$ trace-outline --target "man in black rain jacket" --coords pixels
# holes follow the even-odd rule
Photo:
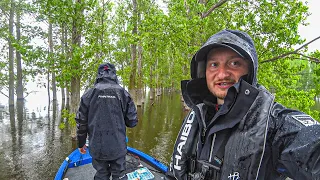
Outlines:
[[[78,146],[81,153],[85,153],[86,144],[85,146],[87,135],[89,136],[89,148],[93,166],[97,171],[94,178],[95,180],[108,179],[112,176],[112,179],[128,179],[124,173],[125,167],[125,157],[127,152],[126,139],[126,127],[135,127],[138,121],[136,109],[135,105],[128,92],[118,84],[118,81],[114,65],[109,63],[99,65],[96,81],[94,87],[86,91],[81,98],[80,106],[76,116],[77,130]]]
[[[191,62],[191,80],[182,81],[182,92],[185,102],[192,110],[184,121],[175,144],[169,171],[178,179],[247,180],[280,180],[288,178],[299,180],[320,180],[320,125],[312,117],[299,111],[289,109],[274,101],[274,96],[262,86],[258,84],[256,76],[258,65],[258,60],[254,44],[250,36],[244,32],[233,30],[224,30],[212,35],[194,56]]]

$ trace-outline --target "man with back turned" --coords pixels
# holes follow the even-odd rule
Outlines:
[[[86,91],[81,98],[79,109],[76,115],[77,128],[78,146],[81,153],[86,153],[86,145],[85,145],[87,134],[89,137],[89,148],[93,166],[97,171],[94,178],[96,180],[104,180],[109,179],[112,175],[112,179],[120,179],[125,180],[128,178],[125,174],[125,157],[127,152],[126,139],[126,127],[135,127],[138,121],[136,107],[128,92],[118,84],[118,81],[114,65],[109,63],[99,65],[96,81],[94,87]]]

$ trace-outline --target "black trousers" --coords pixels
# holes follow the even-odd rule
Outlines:
[[[127,175],[126,177],[125,171],[126,165],[125,156],[118,159],[110,161],[96,159],[92,159],[92,164],[93,166],[96,170],[97,171],[94,177],[94,180],[109,180],[112,175],[112,180],[119,180],[119,179],[123,180],[127,180]]]

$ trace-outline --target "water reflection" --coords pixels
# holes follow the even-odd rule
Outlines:
[[[60,109],[57,105],[52,105],[51,109],[39,106],[36,111],[31,112],[21,104],[21,107],[16,107],[16,113],[12,112],[11,116],[7,114],[3,114],[0,124],[0,180],[41,179],[54,179],[55,174],[62,162],[76,147],[76,142],[72,141],[70,136],[71,128],[67,126],[63,131],[57,127],[60,121],[59,116]],[[147,153],[157,158],[166,164],[168,163],[172,150],[173,144],[177,135],[184,116],[187,112],[183,111],[182,103],[180,100],[180,96],[177,92],[176,94],[166,94],[157,97],[151,101],[147,99],[144,105],[138,108],[138,113],[139,121],[138,126],[132,129],[128,129],[129,145]],[[42,114],[48,114],[49,110],[51,117]]]
[[[53,179],[56,171],[65,157],[71,152],[73,148],[72,145],[68,130],[62,131],[58,129],[58,124],[54,122],[54,118],[42,118],[42,116],[38,115],[34,112],[32,112],[31,118],[26,114],[27,110],[23,108],[23,103],[18,103],[17,101],[16,113],[10,111],[9,115],[4,114],[3,119],[0,123],[0,180],[23,179]]]
[[[5,113],[1,113],[0,124],[0,180],[41,179],[53,179],[57,170],[63,161],[76,147],[76,142],[72,141],[70,136],[71,128],[67,126],[64,130],[60,130],[58,126],[61,116],[56,111],[62,109],[53,104],[52,109],[39,107],[35,112],[28,112],[27,108],[23,107],[23,104],[17,104],[17,110],[16,115],[13,111],[11,116]],[[180,128],[183,119],[187,113],[183,108],[179,93],[173,94],[165,94],[158,96],[153,100],[146,99],[145,104],[138,108],[139,123],[136,127],[127,131],[129,139],[129,145],[155,157],[166,164],[170,163],[169,162],[175,140]],[[316,104],[315,108],[320,108],[320,104],[319,99],[316,99]],[[52,116],[48,117],[42,115],[48,113],[48,110]]]
[[[138,114],[139,122],[137,127],[128,130],[129,145],[144,152],[153,156],[162,162],[168,165],[175,140],[180,128],[183,119],[187,112],[183,111],[183,105],[180,99],[180,95],[177,93],[175,94],[166,94],[161,96],[157,96],[154,101],[147,100],[143,106],[138,108]]]

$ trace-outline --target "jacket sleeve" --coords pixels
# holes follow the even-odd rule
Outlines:
[[[79,148],[83,147],[85,145],[88,132],[88,114],[90,99],[90,94],[91,94],[93,90],[91,89],[89,89],[89,90],[85,92],[81,98],[79,108],[76,114],[75,120],[76,120],[77,133],[78,145]]]
[[[188,178],[188,173],[194,173],[196,168],[195,166],[191,166],[191,165],[195,164],[190,162],[195,162],[196,152],[198,142],[199,132],[199,126],[196,115],[195,111],[193,109],[183,121],[183,123],[181,127],[175,142],[173,152],[171,157],[171,161],[169,167],[169,171],[171,171],[172,172],[167,174],[169,177],[171,173],[177,180],[184,180]]]
[[[272,146],[275,166],[278,172],[287,176],[293,179],[309,179],[311,180],[320,179],[320,127],[319,123],[310,116],[301,112],[283,108],[280,109],[273,118],[274,126],[274,137]]]
[[[126,126],[129,127],[135,127],[137,124],[138,123],[137,112],[134,102],[131,97],[129,93],[125,90],[126,102],[127,102],[126,105],[126,111],[124,117]]]

